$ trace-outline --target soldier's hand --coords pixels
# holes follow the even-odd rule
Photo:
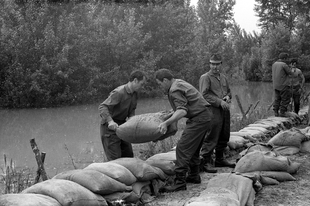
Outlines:
[[[167,131],[167,125],[165,123],[161,123],[161,125],[160,123],[158,127],[161,134],[165,134]]]
[[[229,110],[230,109],[230,105],[226,102],[225,101],[221,101],[221,106],[223,109],[224,110]]]
[[[225,96],[223,99],[225,102],[230,103],[231,103],[231,100],[229,96]]]
[[[112,120],[112,122],[111,120],[108,124],[108,127],[109,129],[114,131],[118,128],[118,124],[116,123]]]

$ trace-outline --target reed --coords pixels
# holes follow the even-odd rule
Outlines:
[[[22,168],[20,169],[16,168],[14,161],[11,159],[8,163],[6,155],[4,153],[4,168],[1,168],[2,173],[0,176],[1,179],[0,184],[1,185],[0,190],[0,194],[14,193],[18,193],[30,186],[33,185],[34,179],[33,174],[30,170],[29,168]]]

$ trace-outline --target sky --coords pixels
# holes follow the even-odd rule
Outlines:
[[[257,25],[258,21],[258,17],[256,16],[255,15],[254,8],[255,0],[236,0],[236,3],[234,7],[234,18],[237,24],[239,24],[241,28],[245,30],[246,32],[251,33],[254,31],[256,32],[260,32],[260,30],[258,26]],[[191,5],[197,5],[198,0],[191,0]]]

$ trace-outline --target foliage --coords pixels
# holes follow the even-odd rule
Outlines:
[[[148,83],[140,95],[144,97],[155,97],[162,94],[153,78],[154,72],[160,68],[166,68],[171,69],[177,78],[182,78],[197,87],[200,76],[209,70],[209,65],[208,61],[211,53],[221,53],[223,58],[223,67],[224,72],[231,82],[238,82],[242,80],[259,81],[271,81],[271,65],[277,58],[279,52],[287,51],[294,57],[300,57],[300,65],[305,72],[310,71],[310,66],[305,57],[310,54],[308,37],[310,15],[306,12],[310,4],[305,1],[285,1],[280,5],[278,0],[274,2],[257,0],[256,9],[262,23],[263,30],[261,34],[244,32],[233,20],[233,8],[236,0],[199,0],[197,8],[191,7],[189,0],[161,1],[98,1],[94,0],[84,1],[75,0],[71,1],[39,1],[34,0],[20,1],[2,0],[0,8],[0,106],[12,108],[19,107],[46,107],[86,103],[90,103],[106,97],[112,89],[127,82],[129,73],[135,69],[142,69],[148,76]]]

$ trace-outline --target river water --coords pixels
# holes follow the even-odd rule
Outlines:
[[[17,167],[28,168],[34,171],[37,167],[35,157],[30,145],[30,139],[34,138],[41,152],[46,152],[45,166],[48,176],[53,176],[61,171],[83,167],[93,162],[100,162],[104,161],[103,149],[99,135],[99,125],[100,119],[98,113],[98,106],[100,102],[96,103],[97,104],[43,109],[26,109],[0,110],[0,173],[4,166],[4,155],[6,155],[8,160],[12,160]],[[250,82],[246,85],[232,87],[233,100],[231,106],[231,114],[241,113],[236,101],[235,95],[237,94],[245,111],[250,104],[254,104],[258,101],[260,101],[257,107],[268,107],[272,102],[272,83],[266,83]],[[139,101],[136,114],[161,111],[170,109],[169,102],[165,99],[143,99]]]

